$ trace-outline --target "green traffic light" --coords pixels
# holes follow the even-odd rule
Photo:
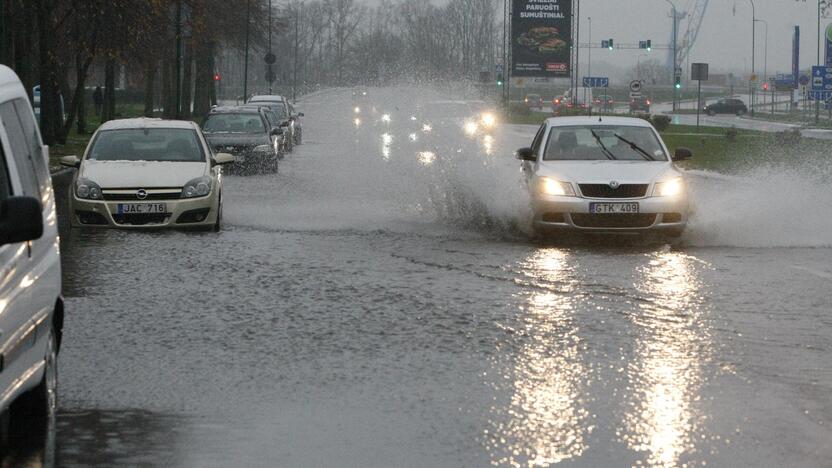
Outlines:
[[[680,83],[676,83],[675,86],[676,89],[680,89],[681,88],[681,84]]]

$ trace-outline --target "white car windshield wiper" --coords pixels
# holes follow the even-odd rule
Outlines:
[[[638,152],[644,158],[649,161],[655,161],[655,159],[645,150],[633,142],[628,140],[621,136],[616,133],[613,133],[614,136],[621,141],[630,146],[630,148]]]
[[[605,146],[600,137],[595,131],[594,129],[590,129],[591,133],[599,145],[607,158],[611,160],[618,160],[609,149]]]

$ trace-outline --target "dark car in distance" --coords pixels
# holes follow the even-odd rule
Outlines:
[[[229,153],[235,156],[236,162],[228,168],[233,172],[247,174],[263,172],[278,172],[278,161],[282,156],[284,130],[279,127],[273,127],[266,114],[266,109],[246,106],[229,106],[227,107],[215,107],[209,113],[203,125],[203,132],[211,148],[214,153]]]
[[[642,113],[649,114],[651,107],[651,100],[645,96],[638,96],[630,99],[630,106],[629,104],[630,113]]]
[[[742,100],[734,98],[725,98],[704,107],[704,112],[709,115],[724,114],[728,114],[743,115],[747,113],[748,109],[746,105]]]

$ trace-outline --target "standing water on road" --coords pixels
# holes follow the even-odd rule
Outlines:
[[[512,150],[530,144],[535,127],[500,125],[492,132],[468,131],[465,121],[451,114],[421,118],[422,105],[448,97],[416,88],[370,89],[370,99],[356,101],[347,90],[323,91],[303,99],[305,143],[280,165],[280,174],[227,178],[224,192],[226,229],[219,234],[122,232],[73,233],[64,252],[68,319],[62,361],[61,412],[53,439],[45,438],[20,457],[46,458],[64,466],[138,464],[177,466],[562,466],[824,466],[832,456],[832,368],[830,364],[832,257],[829,174],[818,170],[761,171],[738,175],[692,172],[695,214],[681,246],[553,246],[531,240],[529,200]]]

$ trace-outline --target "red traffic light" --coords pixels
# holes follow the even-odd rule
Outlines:
[[[214,76],[214,81],[218,82],[221,81],[221,75],[218,73],[217,72]]]
[[[763,85],[763,89],[764,91],[768,91],[769,87],[769,84],[768,83],[764,83]]]

